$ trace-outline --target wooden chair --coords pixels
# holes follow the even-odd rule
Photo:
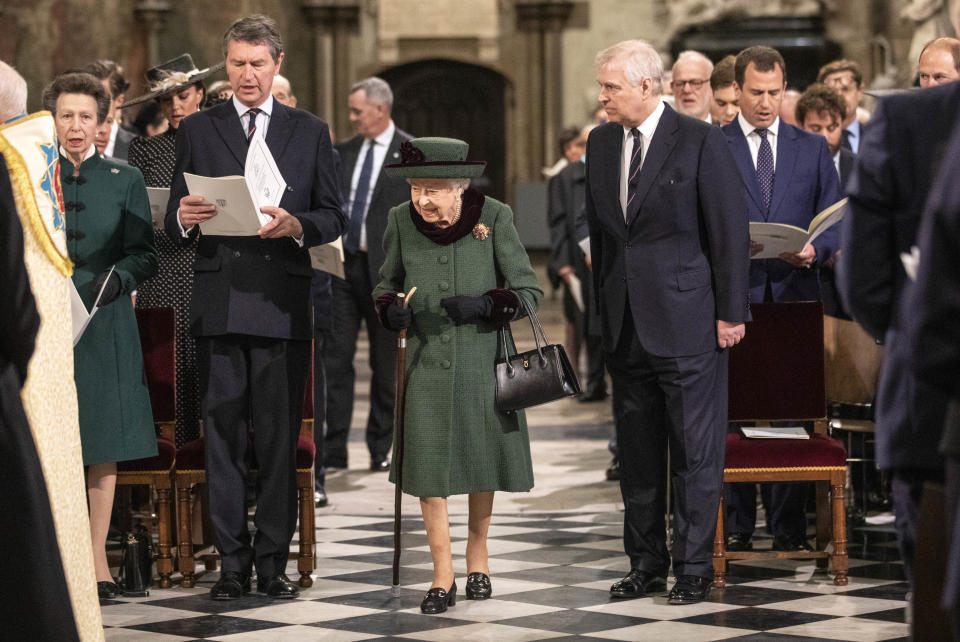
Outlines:
[[[156,490],[157,504],[157,551],[156,562],[160,588],[172,587],[171,577],[173,570],[173,503],[174,471],[176,447],[174,442],[176,373],[175,311],[171,308],[137,309],[136,313],[145,371],[157,434],[158,456],[118,463],[117,485],[147,485]]]
[[[207,570],[214,570],[219,556],[213,546],[203,546],[199,552],[194,553],[193,530],[194,509],[196,502],[191,502],[191,492],[195,484],[206,483],[204,440],[202,435],[198,439],[185,443],[177,452],[176,478],[178,517],[177,545],[178,549],[178,569],[182,575],[182,586],[190,588],[196,585],[196,559],[202,560]],[[316,566],[315,546],[314,481],[314,469],[315,447],[313,435],[313,388],[311,367],[304,395],[303,417],[299,435],[296,456],[299,515],[299,551],[290,553],[290,558],[298,560],[299,586],[308,587],[313,583],[311,575]],[[255,461],[251,467],[251,472],[255,472]]]
[[[728,560],[766,558],[813,558],[821,569],[831,562],[835,585],[846,585],[848,566],[844,501],[846,454],[841,444],[826,434],[826,416],[822,306],[818,301],[793,303],[759,304],[751,306],[754,321],[748,324],[745,338],[730,354],[729,377],[729,420],[768,423],[772,421],[813,422],[815,431],[808,440],[749,439],[736,432],[727,435],[724,475],[724,482],[779,482],[816,481],[817,493],[816,546],[814,551],[727,551],[725,547],[724,500],[721,494],[714,546],[714,587],[725,587]]]

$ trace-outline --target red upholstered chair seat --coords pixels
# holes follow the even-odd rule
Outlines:
[[[812,434],[810,440],[796,439],[749,439],[738,433],[728,433],[726,447],[725,469],[799,468],[846,467],[846,454],[842,445],[833,438],[823,434]]]
[[[142,459],[118,462],[118,472],[149,471],[160,471],[169,472],[174,463],[177,450],[174,443],[170,440],[162,437],[158,437],[157,442],[158,452],[157,456]]]

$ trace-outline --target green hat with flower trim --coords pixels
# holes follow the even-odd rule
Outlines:
[[[421,137],[404,142],[400,147],[401,163],[385,165],[383,169],[388,176],[402,178],[446,179],[464,178],[474,178],[482,175],[486,165],[486,161],[466,161],[469,145],[465,141],[442,137]]]

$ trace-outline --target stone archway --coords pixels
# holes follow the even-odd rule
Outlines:
[[[469,159],[488,161],[484,177],[475,180],[474,185],[486,194],[505,201],[506,189],[506,144],[505,93],[507,82],[504,76],[488,68],[447,59],[428,59],[400,65],[382,71],[378,75],[390,84],[394,93],[393,118],[397,126],[415,136],[444,136],[462,139],[470,144]]]

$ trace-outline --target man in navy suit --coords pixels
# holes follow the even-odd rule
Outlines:
[[[629,574],[610,588],[612,597],[635,597],[664,589],[672,557],[667,549],[665,528],[667,456],[668,445],[676,522],[672,554],[676,583],[669,595],[670,604],[687,604],[704,600],[713,579],[712,542],[721,488],[727,408],[727,350],[743,338],[747,314],[748,233],[745,206],[731,155],[718,128],[677,113],[662,101],[662,60],[646,42],[636,40],[619,43],[599,53],[596,59],[600,101],[611,121],[595,129],[588,138],[586,208],[596,300],[601,316],[603,346],[613,381],[615,422],[621,457],[621,490],[625,506],[624,546],[631,563]]]
[[[326,124],[310,114],[278,104],[271,96],[271,85],[283,59],[282,42],[274,20],[258,14],[235,21],[223,38],[227,72],[234,92],[233,99],[185,119],[178,130],[175,172],[164,226],[173,239],[199,235],[199,225],[216,215],[216,208],[200,195],[188,195],[183,172],[213,177],[243,174],[249,139],[262,135],[287,185],[279,207],[261,207],[259,214],[261,226],[256,236],[199,236],[191,312],[192,329],[197,338],[207,475],[214,540],[222,560],[222,575],[211,591],[212,599],[237,599],[250,589],[251,568],[257,567],[257,589],[274,598],[293,598],[298,590],[283,574],[297,517],[295,456],[312,338],[310,285],[313,273],[306,248],[336,240],[346,225],[338,197],[332,148]],[[248,434],[258,467],[257,533],[252,545],[246,522],[244,479],[247,469]]]
[[[917,311],[910,301],[911,283],[900,257],[914,247],[932,183],[942,162],[949,157],[948,141],[957,128],[957,115],[960,111],[960,82],[881,99],[864,132],[862,151],[847,187],[851,209],[843,223],[843,240],[838,285],[848,313],[873,337],[884,340],[886,348],[876,399],[876,460],[879,468],[890,472],[899,547],[908,581],[912,581],[912,567],[916,521],[925,481],[942,481],[944,461],[937,451],[949,397],[940,389],[916,378],[912,370],[913,358],[904,330]]]
[[[746,200],[750,221],[783,223],[806,228],[817,213],[839,200],[838,176],[825,137],[805,132],[782,121],[779,116],[780,105],[786,86],[785,62],[779,52],[768,47],[754,46],[739,52],[734,65],[741,112],[735,120],[722,128],[735,159]],[[779,258],[750,260],[750,302],[819,300],[818,265],[830,256],[836,244],[836,230],[829,230],[796,254],[782,253]],[[807,483],[794,482],[762,485],[776,550],[796,550],[807,547],[805,508]],[[756,514],[755,484],[734,484],[728,486],[727,531],[730,535],[728,546],[732,550],[750,549]],[[751,241],[750,256],[761,252],[763,247]]]

